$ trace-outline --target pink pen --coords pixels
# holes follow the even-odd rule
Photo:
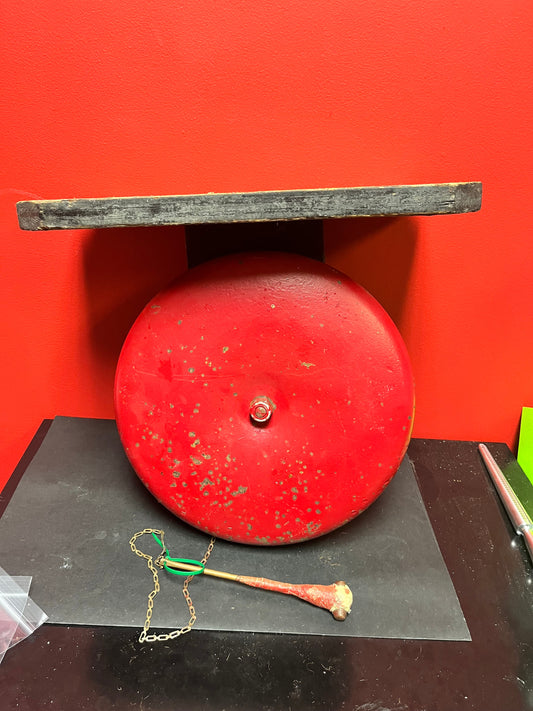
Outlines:
[[[484,444],[479,444],[479,450],[504,506],[512,522],[517,534],[522,535],[531,559],[533,562],[533,522],[509,484],[503,473]]]

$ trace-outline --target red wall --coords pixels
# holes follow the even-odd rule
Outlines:
[[[112,418],[112,376],[121,340],[146,299],[186,267],[181,228],[88,232],[25,233],[16,228],[15,201],[23,199],[255,190],[480,180],[484,183],[483,211],[473,215],[330,222],[325,224],[327,261],[366,285],[397,320],[411,354],[417,385],[415,436],[514,442],[522,404],[533,405],[533,250],[530,197],[533,192],[533,132],[531,128],[533,48],[533,7],[530,0],[438,0],[423,3],[412,0],[347,0],[191,2],[73,0],[3,0],[0,4],[1,127],[0,158],[0,487],[10,473],[42,418],[60,414]]]

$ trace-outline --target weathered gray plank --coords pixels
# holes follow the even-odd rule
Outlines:
[[[27,230],[40,230],[160,225],[247,222],[340,218],[364,216],[453,214],[480,210],[482,187],[480,182],[437,184],[278,191],[242,193],[105,198],[85,199],[26,201],[16,204],[20,227]]]

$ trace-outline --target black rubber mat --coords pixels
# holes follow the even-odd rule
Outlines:
[[[174,517],[152,497],[135,475],[122,450],[114,421],[58,417],[53,423],[40,448],[24,474],[0,522],[0,562],[11,575],[32,575],[32,599],[48,613],[50,623],[141,627],[145,619],[147,595],[152,588],[152,578],[145,562],[132,554],[128,542],[133,533],[147,527],[163,529],[172,557],[202,558],[210,538]],[[415,639],[466,640],[471,639],[450,577],[441,555],[418,488],[411,463],[406,457],[393,481],[381,497],[364,514],[331,534],[299,545],[278,547],[254,547],[217,540],[207,567],[245,575],[256,575],[289,582],[329,584],[341,579],[349,584],[355,597],[352,612],[344,623],[335,621],[329,612],[292,597],[198,575],[189,587],[198,617],[198,629]],[[155,600],[153,629],[181,627],[190,618],[181,591],[181,578],[162,572],[160,593]],[[150,536],[139,540],[139,546],[156,555],[160,549]]]

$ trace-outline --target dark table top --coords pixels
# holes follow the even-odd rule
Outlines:
[[[479,456],[476,443],[414,439],[408,451],[442,553],[457,592],[472,638],[471,642],[430,641],[195,631],[177,640],[151,645],[137,643],[139,629],[45,625],[29,638],[6,653],[0,668],[0,709],[31,711],[43,708],[103,711],[110,709],[247,711],[264,710],[304,711],[323,709],[329,711],[418,711],[466,709],[489,711],[519,711],[533,708],[533,571],[523,543],[514,533]],[[1,513],[50,426],[49,421],[43,423],[0,498]],[[504,444],[490,444],[489,448],[501,467],[515,464],[511,452]]]

